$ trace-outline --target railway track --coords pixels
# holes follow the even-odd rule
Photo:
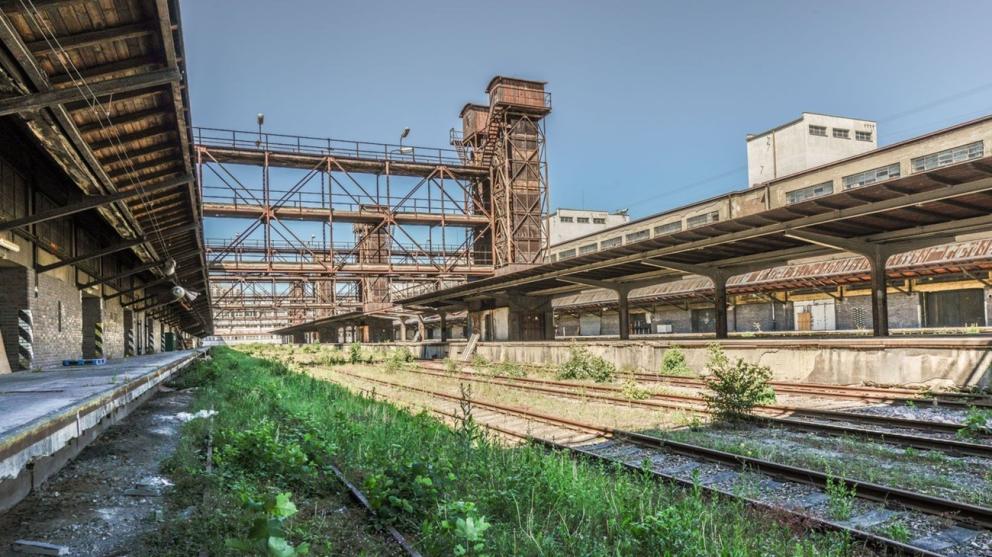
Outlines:
[[[812,383],[800,383],[770,380],[769,384],[775,388],[776,392],[790,394],[805,394],[823,396],[833,398],[892,403],[936,406],[949,408],[966,409],[972,406],[988,408],[992,407],[992,403],[987,395],[975,393],[940,393],[895,387],[889,388],[835,385]],[[681,385],[696,388],[702,388],[706,386],[701,379],[679,376],[644,373],[635,373],[626,375],[639,382]]]
[[[656,395],[651,399],[638,400],[622,397],[622,389],[606,385],[589,385],[566,382],[527,378],[488,377],[470,373],[446,373],[427,368],[407,372],[444,378],[453,378],[584,400],[594,400],[655,409],[660,408],[681,410],[699,413],[708,413],[703,400],[699,397]],[[854,427],[847,425],[759,415],[754,417],[758,424],[835,436],[851,436],[883,443],[929,450],[937,450],[953,455],[965,455],[992,458],[992,445],[975,443],[954,439],[924,436]],[[790,408],[793,416],[807,417],[903,428],[930,429],[931,422],[829,411],[783,407],[764,407],[776,410]],[[948,429],[937,423],[940,433],[957,432],[958,426]],[[566,389],[580,389],[579,393]]]
[[[597,461],[622,464],[626,469],[652,473],[655,478],[679,485],[701,489],[712,496],[742,500],[750,506],[816,529],[848,532],[854,538],[881,552],[933,556],[942,554],[927,548],[928,542],[923,538],[905,543],[844,523],[816,516],[809,511],[815,504],[797,509],[773,504],[754,496],[744,496],[726,485],[731,478],[735,481],[745,471],[761,474],[782,482],[800,484],[816,490],[822,496],[829,482],[842,482],[849,488],[853,488],[858,497],[882,508],[894,505],[933,517],[954,517],[958,522],[986,530],[992,527],[992,509],[853,479],[831,477],[821,472],[617,429],[565,419],[520,408],[471,399],[471,405],[495,414],[547,424],[562,432],[557,438],[534,436],[529,427],[524,429],[509,427],[473,417],[476,421],[503,435],[529,440],[546,447]],[[466,401],[462,397],[334,369],[334,373],[359,381],[383,386],[392,389],[417,393],[453,406]],[[706,469],[707,475],[689,475],[665,468],[667,454],[684,469],[686,457],[697,463],[693,470]],[[455,419],[459,418],[458,412],[434,408],[434,412]],[[580,439],[563,444],[560,437]],[[650,469],[640,465],[649,460],[653,463]],[[864,514],[884,512],[874,509]],[[969,529],[975,537],[981,532]]]

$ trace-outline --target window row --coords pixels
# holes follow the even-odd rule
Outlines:
[[[579,255],[584,255],[611,248],[681,231],[683,227],[682,220],[657,225],[651,230],[646,229],[628,233],[624,235],[606,239],[596,243],[587,244],[579,247],[566,250],[551,255],[551,261],[561,261]],[[688,217],[685,222],[686,230],[719,221],[719,211],[713,211],[704,214]]]
[[[811,136],[827,137],[827,127],[818,125],[809,125],[808,129]],[[850,139],[850,130],[841,128],[832,128],[832,137],[840,139]],[[872,141],[872,132],[868,131],[855,131],[855,139],[859,141]]]
[[[576,222],[582,224],[586,224],[590,223],[590,218],[588,217],[559,216],[559,221],[563,223],[571,223]],[[592,223],[597,224],[606,224],[606,219],[601,217],[592,217]]]

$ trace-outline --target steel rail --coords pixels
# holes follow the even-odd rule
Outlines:
[[[849,435],[873,440],[878,442],[931,450],[937,450],[954,455],[965,455],[992,458],[992,445],[973,443],[956,439],[945,439],[874,430],[841,425],[805,421],[797,419],[756,415],[751,418],[759,424],[837,436]],[[602,385],[588,385],[527,378],[481,377],[474,374],[461,373],[456,376],[467,380],[575,398],[600,400],[650,408],[668,408],[710,414],[706,407],[695,407],[652,400],[640,400],[566,391],[551,387],[540,386],[530,387],[512,383],[519,382],[612,392],[622,392],[618,388]],[[406,370],[410,372],[450,378],[454,375],[439,372]],[[690,398],[694,401],[703,402],[702,399]],[[852,416],[861,417],[860,413]],[[668,395],[652,395],[663,397]]]
[[[658,438],[602,426],[591,425],[541,413],[472,399],[472,405],[511,415],[521,416],[556,425],[566,425],[573,429],[598,432],[605,438],[622,439],[633,444],[653,449],[665,449],[692,457],[712,461],[738,469],[756,470],[765,474],[825,489],[827,475],[817,472],[682,443],[676,443]],[[516,437],[528,439],[546,447],[613,464],[620,464],[628,470],[651,473],[653,477],[688,488],[696,488],[717,496],[740,500],[749,506],[779,515],[799,517],[802,521],[824,529],[845,532],[875,547],[894,550],[901,554],[928,556],[941,555],[921,548],[789,509],[778,507],[726,491],[653,470],[649,470],[578,448],[493,426],[497,430]],[[894,501],[914,509],[898,497],[889,497],[889,493],[905,495],[909,498],[934,499],[933,506],[942,510],[932,512],[917,508],[926,514],[947,515],[946,505],[952,505],[958,513],[957,502],[945,501],[940,505],[940,499],[850,479],[831,477],[832,481],[841,481],[858,489],[862,486],[875,488],[885,493],[880,496],[871,490],[875,497],[867,497],[857,490],[857,496],[883,503]],[[335,373],[389,387],[421,393],[445,400],[462,401],[461,397],[394,383],[335,369]],[[760,462],[767,466],[759,469],[755,464]],[[979,508],[987,512],[992,519],[992,510]]]
[[[955,434],[964,427],[958,424],[884,416],[839,411],[808,408],[786,405],[759,405],[757,409],[777,415],[784,414],[809,418],[824,419],[920,430]],[[571,387],[592,390],[606,390],[620,392],[619,388],[603,385],[593,385],[527,378],[509,378],[508,380],[527,382],[542,382],[548,384],[559,384]],[[660,394],[652,393],[650,398],[660,400],[685,401],[691,403],[704,403],[705,399],[696,396],[673,394]],[[625,397],[622,402],[630,402]]]
[[[897,388],[891,389],[819,384],[808,384],[770,380],[769,384],[775,388],[777,392],[788,393],[802,393],[822,395],[835,398],[843,398],[884,402],[922,404],[966,409],[971,406],[984,407],[992,407],[992,402],[985,400],[968,402],[959,399],[971,399],[982,398],[984,395],[971,395],[963,393],[929,393],[925,391]],[[648,382],[680,384],[696,387],[704,387],[705,383],[702,379],[658,374],[636,373],[631,375],[635,380]],[[894,394],[911,394],[916,396],[891,396]],[[953,397],[960,400],[946,400]]]

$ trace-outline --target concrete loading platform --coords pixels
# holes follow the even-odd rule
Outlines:
[[[191,350],[162,353],[110,361],[102,366],[48,368],[39,372],[0,375],[0,512],[10,508],[50,477],[95,439],[109,426],[118,421],[156,392],[158,386],[197,359],[204,351]]]

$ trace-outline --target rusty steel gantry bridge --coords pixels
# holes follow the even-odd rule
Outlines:
[[[451,132],[453,150],[206,128],[194,129],[195,157],[206,222],[205,243],[217,335],[260,333],[350,311],[383,311],[393,306],[391,301],[495,274],[496,270],[540,263],[548,243],[546,217],[549,202],[544,117],[551,111],[550,96],[541,82],[496,76],[487,88],[489,104],[466,104],[461,113],[463,130]]]

